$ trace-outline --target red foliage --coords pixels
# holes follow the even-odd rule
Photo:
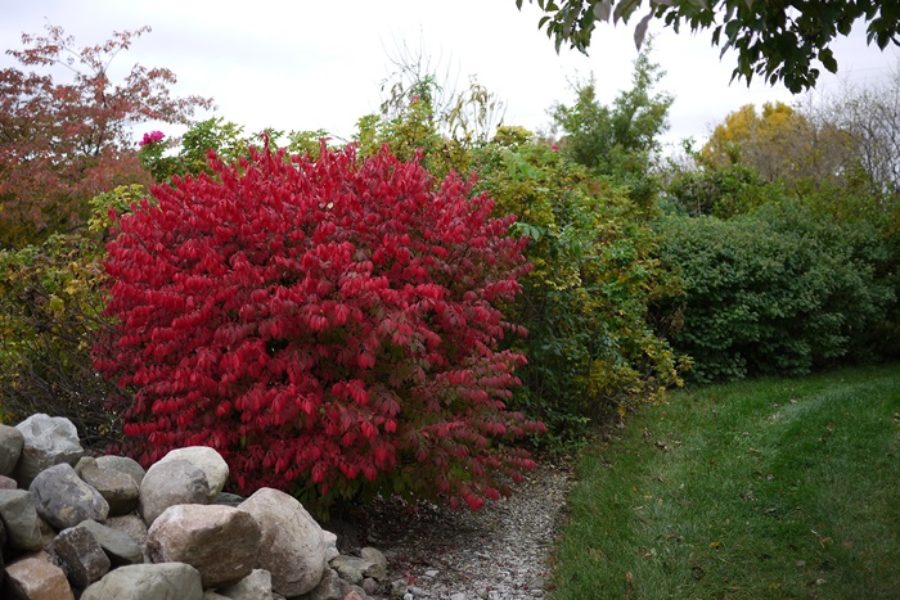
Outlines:
[[[504,321],[498,305],[519,293],[518,277],[527,271],[522,242],[506,236],[514,217],[491,219],[492,200],[483,195],[471,196],[469,185],[453,174],[438,189],[418,161],[401,163],[386,150],[359,163],[352,148],[333,153],[324,147],[318,160],[265,151],[232,168],[213,160],[214,177],[187,177],[153,189],[158,205],[146,204],[120,220],[117,236],[108,244],[107,270],[114,279],[108,311],[121,322],[112,342],[98,349],[97,368],[138,391],[126,415],[126,435],[139,439],[144,463],[183,445],[210,445],[224,454],[242,492],[265,484],[296,492],[315,486],[323,496],[354,494],[366,482],[393,483],[395,489],[465,502],[475,510],[533,463],[526,454],[505,444],[544,427],[504,408],[524,356],[497,348],[505,333],[523,330]]]
[[[115,83],[106,75],[112,58],[130,47],[131,42],[150,28],[115,33],[111,39],[101,44],[78,48],[60,27],[47,26],[47,36],[22,35],[24,49],[7,51],[25,67],[41,70],[63,66],[71,75],[68,81],[60,82],[48,74],[11,68],[0,69],[0,248],[28,243],[53,231],[67,230],[79,224],[86,211],[86,200],[119,184],[151,181],[138,161],[130,130],[133,124],[151,119],[185,124],[195,108],[210,106],[210,100],[197,97],[175,98],[168,88],[177,81],[170,70],[135,65],[122,81]]]

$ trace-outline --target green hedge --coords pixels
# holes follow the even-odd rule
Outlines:
[[[818,366],[873,358],[891,344],[883,336],[896,327],[896,263],[889,242],[875,223],[866,220],[840,221],[798,201],[769,204],[756,211],[727,221],[712,217],[668,217],[660,223],[662,260],[681,269],[684,292],[677,302],[666,304],[665,312],[683,319],[683,326],[671,339],[675,348],[694,357],[693,378],[698,381],[733,379],[759,373],[804,374]]]

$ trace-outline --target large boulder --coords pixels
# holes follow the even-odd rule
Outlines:
[[[34,479],[29,490],[34,496],[38,514],[57,529],[62,530],[74,526],[87,519],[103,521],[108,517],[109,505],[99,492],[79,478],[72,466],[66,463],[61,463],[44,470]]]
[[[91,520],[85,520],[75,528],[83,528],[91,534],[109,558],[113,566],[119,566],[129,564],[138,564],[143,562],[143,545],[131,536],[124,532]],[[143,526],[143,522],[136,517],[134,518]]]
[[[189,565],[181,563],[162,563],[125,566],[111,571],[99,581],[88,587],[81,596],[81,600],[203,600],[204,596],[199,572]]]
[[[165,462],[158,462],[151,466],[141,483],[139,503],[141,515],[148,526],[152,525],[156,518],[171,506],[182,504],[206,504],[210,497],[209,485],[203,471],[190,462],[182,460],[170,460]]]
[[[314,589],[322,577],[326,564],[326,543],[321,528],[297,500],[286,493],[270,488],[261,488],[238,507],[250,513],[260,526],[262,538],[256,566],[271,572],[273,591],[287,597],[299,596]]]
[[[272,600],[272,585],[271,574],[267,571],[263,569],[254,569],[251,573],[236,583],[218,591],[221,595],[232,600]]]
[[[43,548],[40,523],[33,496],[26,490],[14,490],[0,490],[0,518],[3,522],[9,544],[14,549],[22,551],[35,551]]]
[[[146,471],[137,461],[127,457],[112,455],[105,455],[95,459],[98,467],[105,470],[112,470],[127,474],[132,477],[138,487],[140,486]]]
[[[54,540],[48,549],[49,553],[55,558],[55,562],[64,569],[69,580],[76,588],[82,589],[98,580],[110,570],[111,564],[108,557],[94,536],[85,528],[76,527],[63,530]]]
[[[19,460],[24,444],[24,437],[22,433],[14,427],[0,423],[0,475],[10,475],[14,470]]]
[[[132,511],[137,507],[139,495],[139,485],[130,474],[115,469],[101,468],[96,460],[90,457],[82,457],[76,466],[76,471],[83,480],[99,492],[108,503],[111,515],[124,515]]]
[[[5,591],[9,593],[10,600],[74,600],[73,592],[63,570],[54,564],[45,552],[19,559],[6,567]]]
[[[26,488],[41,471],[58,464],[74,465],[84,453],[79,441],[77,430],[69,419],[62,417],[51,417],[45,414],[34,414],[18,424],[16,428],[23,436],[23,446],[21,455],[14,473],[21,487]]]
[[[124,515],[108,518],[104,524],[110,528],[128,535],[133,539],[143,548],[147,540],[148,529],[142,518],[136,515]]]
[[[147,552],[152,562],[181,562],[192,565],[200,572],[204,588],[213,588],[236,582],[249,574],[253,569],[260,547],[261,534],[259,525],[249,513],[236,508],[218,505],[176,505],[167,509],[155,520],[148,533]]]
[[[229,475],[229,468],[225,460],[215,449],[204,446],[193,446],[173,450],[166,454],[157,464],[178,460],[186,460],[202,471],[206,476],[209,487],[210,502],[222,491]]]

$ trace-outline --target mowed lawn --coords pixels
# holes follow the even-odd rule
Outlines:
[[[629,420],[619,435],[584,452],[578,472],[579,481],[570,499],[570,514],[557,549],[553,599],[590,600],[608,598],[663,599],[734,599],[803,598],[872,600],[900,598],[900,364],[881,367],[848,369],[799,379],[759,379],[674,393],[665,404],[648,407]]]

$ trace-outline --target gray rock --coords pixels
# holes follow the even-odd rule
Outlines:
[[[370,566],[370,562],[362,558],[344,555],[341,555],[330,561],[330,566],[338,573],[341,578],[354,584],[361,583],[364,577],[363,571]]]
[[[216,495],[212,502],[214,504],[236,507],[245,500],[245,498],[236,494],[222,492]]]
[[[160,515],[149,529],[147,548],[148,555],[153,562],[181,562],[192,565],[200,572],[204,588],[214,588],[236,582],[251,573],[259,553],[261,536],[260,528],[255,519],[247,512],[231,507],[216,505],[194,505],[173,505]]]
[[[2,475],[0,475],[0,489],[17,489],[18,485],[16,481],[10,477]]]
[[[13,472],[20,457],[24,443],[24,437],[22,433],[14,427],[0,423],[0,475],[8,475]]]
[[[80,479],[70,464],[62,463],[46,469],[33,479],[30,490],[34,497],[38,514],[53,526],[60,530],[72,527],[87,519],[103,521],[108,517],[109,505],[99,492]]]
[[[254,569],[251,573],[238,582],[218,591],[224,596],[232,600],[272,600],[272,588],[271,575],[268,571],[261,569]]]
[[[342,555],[330,560],[330,566],[335,569],[342,578],[355,584],[361,583],[366,576],[381,581],[387,580],[387,561],[383,554],[375,548],[365,547],[360,551],[361,557]]]
[[[318,584],[305,598],[305,600],[343,600],[349,589],[349,584],[340,577],[334,569],[327,568],[324,571],[321,579]]]
[[[45,414],[35,414],[18,424],[15,428],[23,434],[24,442],[21,455],[15,470],[15,478],[23,488],[29,487],[34,478],[42,471],[49,467],[60,464],[75,465],[84,452],[80,444],[76,428],[69,419],[62,417],[51,417]]]
[[[199,572],[189,565],[181,563],[162,563],[125,566],[111,571],[99,581],[88,587],[81,596],[81,600],[203,600],[204,596]]]
[[[203,446],[193,446],[172,450],[156,463],[163,464],[168,461],[186,460],[202,471],[206,475],[211,500],[222,491],[229,474],[229,467],[221,455],[214,448]]]
[[[363,579],[361,586],[366,593],[370,595],[375,594],[378,590],[380,586],[378,582],[374,578],[367,577]]]
[[[273,591],[290,598],[309,592],[319,583],[326,565],[325,560],[326,547],[321,528],[297,500],[288,494],[269,488],[261,488],[238,507],[250,513],[260,526],[262,538],[256,566],[267,570],[272,574]]]
[[[64,530],[55,538],[49,548],[49,552],[64,570],[70,582],[77,588],[84,588],[98,580],[110,570],[111,564],[109,559],[91,532],[84,528],[75,527]]]
[[[12,548],[22,551],[35,551],[43,548],[39,518],[33,496],[26,490],[0,490],[0,517],[4,525],[9,543]]]
[[[96,463],[99,468],[106,470],[114,470],[131,476],[139,488],[146,472],[144,468],[139,463],[132,459],[127,457],[112,455],[107,455],[96,458]]]
[[[40,516],[38,518],[39,528],[41,533],[42,549],[46,549],[51,544],[58,534],[57,530]]]
[[[80,523],[76,528],[84,528],[92,535],[109,558],[113,566],[120,566],[128,564],[139,564],[143,562],[143,551],[142,544],[126,533],[104,525],[92,520],[87,520]],[[134,518],[143,525],[142,521],[136,517]]]
[[[396,598],[401,597],[407,593],[408,587],[406,580],[402,579],[397,579],[392,581],[390,587],[390,593],[391,597]]]
[[[42,552],[21,559],[7,566],[4,592],[8,592],[11,599],[20,600],[74,600],[74,596],[64,571],[52,562],[49,556]]]
[[[204,592],[203,600],[231,600],[231,599],[214,591],[208,590]]]
[[[341,554],[340,553],[337,547],[337,535],[332,532],[325,530],[322,531],[323,537],[323,541],[326,547],[325,554],[325,559],[327,563]]]
[[[96,460],[89,457],[83,457],[76,466],[76,471],[83,480],[97,490],[109,504],[110,515],[123,515],[129,513],[137,507],[139,495],[139,486],[131,475],[117,470],[100,468]]]
[[[363,570],[363,574],[368,577],[371,577],[379,581],[385,581],[387,578],[387,560],[383,553],[372,547],[363,547],[360,551],[360,556],[371,564]]]
[[[458,593],[455,593],[450,596],[450,600],[467,600],[467,598],[466,594],[461,592],[456,592]]]
[[[210,497],[208,484],[204,472],[189,462],[182,460],[170,460],[165,462],[158,462],[151,466],[141,483],[139,504],[141,515],[148,526],[170,506],[182,504],[206,504]]]

